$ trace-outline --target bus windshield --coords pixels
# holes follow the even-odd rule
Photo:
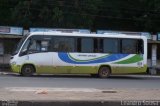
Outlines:
[[[27,38],[28,34],[26,34],[19,42],[16,46],[12,55],[16,55],[19,51],[22,45],[26,38]]]

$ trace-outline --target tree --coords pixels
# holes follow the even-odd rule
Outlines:
[[[29,28],[30,25],[32,25],[32,21],[31,20],[32,14],[30,12],[30,1],[22,1],[18,2],[18,3],[11,12],[12,12],[12,16],[11,17],[14,25],[19,26],[23,26],[25,28]]]
[[[160,26],[159,28],[160,23],[159,18],[160,20],[160,1],[158,0],[0,0],[0,25],[22,26],[22,27],[26,28],[33,27],[46,27],[69,28],[86,28],[94,30],[94,31],[98,29],[118,30],[139,31],[145,31],[156,32],[160,31]]]

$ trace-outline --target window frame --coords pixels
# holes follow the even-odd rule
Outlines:
[[[51,52],[67,52],[66,53],[69,51],[58,51],[60,50],[56,51],[55,51],[53,47],[52,46],[53,44],[54,46],[54,38],[58,38],[56,37],[63,38],[72,38],[74,42],[74,48],[73,49],[75,50],[71,51],[70,51],[68,52],[73,53],[76,52],[77,48],[76,43],[76,37],[68,36],[62,36],[54,35],[53,37],[52,35],[51,45]]]
[[[94,37],[83,37],[79,38],[81,39],[81,52],[79,53],[94,53]],[[92,52],[82,52],[82,39],[92,39],[93,43],[92,45],[93,49]],[[85,47],[85,46],[84,45],[84,47]]]
[[[126,38],[121,38],[120,41],[120,53],[125,54],[139,54],[144,54],[144,41],[142,39],[138,39]],[[122,41],[125,40],[136,40],[136,49],[134,53],[124,53],[122,50],[123,46],[122,48]],[[139,50],[139,41],[143,42],[142,43],[142,50],[141,51],[143,52],[140,53]]]
[[[40,41],[41,41],[41,44],[43,40],[44,41],[48,41],[48,50],[46,51],[42,51],[41,48],[40,51],[36,51],[32,53],[29,53],[30,54],[39,53],[50,52],[51,50],[50,51],[51,48],[50,47],[52,38],[51,37],[52,36],[46,35],[37,35],[35,36],[36,35],[30,37],[31,40],[30,45],[33,40]],[[40,43],[40,48],[42,47],[42,43],[41,45]],[[30,46],[29,44],[28,51],[29,52],[29,48]],[[50,37],[50,40],[45,38],[49,38]]]
[[[79,53],[108,53],[103,51],[104,47],[103,42],[104,44],[105,39],[116,39],[118,43],[117,52],[113,52],[109,54],[144,54],[144,43],[143,39],[138,39],[126,38],[121,38],[105,37],[92,37],[86,36],[88,37],[82,36],[65,36],[53,35],[55,36],[51,35],[33,35],[35,36],[31,36],[26,40],[30,40],[30,43],[34,40],[38,40],[42,42],[43,41],[48,41],[48,49],[47,51],[43,51],[41,50],[36,52],[30,53],[26,53],[29,54],[39,53],[48,52],[62,52]],[[54,48],[51,46],[54,45],[54,38],[58,38],[57,37],[65,39],[70,38],[74,39],[73,40],[74,45],[73,49],[75,50],[72,51],[54,51]],[[122,50],[122,43],[123,39],[126,40],[137,40],[136,47],[136,53],[123,53]],[[92,43],[93,51],[91,52],[83,52],[81,51],[82,47],[82,39],[85,38],[83,39],[87,38],[92,39],[93,45]],[[138,48],[139,46],[138,45],[140,40],[141,40],[142,44],[142,53],[139,53],[139,48]],[[30,44],[29,45],[27,49],[27,52],[29,52],[29,50]],[[41,45],[40,47],[42,47]]]
[[[30,54],[41,53],[50,52],[51,39],[49,40],[45,39],[45,38],[50,37],[52,36],[40,35],[33,35],[35,36],[30,36],[26,41],[22,48],[20,53],[19,56],[22,56]],[[40,42],[44,41],[48,41],[49,45],[48,43],[49,47],[48,45],[48,50],[46,51],[42,51],[40,48],[40,51],[35,51],[33,52],[29,50],[29,46],[30,47],[32,42],[34,41],[32,40],[38,41],[42,41]],[[23,53],[22,50],[28,40],[30,40],[29,44],[28,44],[26,53]],[[46,37],[44,37],[44,36],[45,36]],[[41,48],[41,45],[40,46]]]
[[[99,39],[103,41],[100,41],[101,45],[100,43],[101,47],[101,53],[106,53],[113,54],[117,54],[121,53],[121,52],[120,48],[121,50],[120,45],[120,39],[119,38],[115,38],[110,37],[106,38],[103,38]],[[117,50],[118,48],[117,52],[111,52],[113,53],[105,52],[104,51],[104,40],[107,39],[107,40],[112,39],[117,40],[118,45]]]
[[[76,52],[81,53],[100,53],[99,49],[100,47],[99,48],[100,43],[99,45],[100,40],[99,42],[100,38],[101,37],[75,37],[77,38],[76,43],[77,41],[76,46],[77,44],[76,48],[77,46]],[[81,40],[83,38],[91,38],[93,41],[93,52],[82,52],[81,49],[82,45]],[[97,41],[97,45],[96,43]]]

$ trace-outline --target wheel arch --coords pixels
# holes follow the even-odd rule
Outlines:
[[[22,72],[22,68],[26,65],[31,65],[34,69],[34,74],[36,72],[36,68],[34,64],[30,63],[26,63],[22,65],[20,71],[21,72]]]
[[[110,73],[112,73],[112,69],[110,65],[106,64],[108,65],[100,65],[98,69],[98,71],[103,67],[108,67],[110,69]]]

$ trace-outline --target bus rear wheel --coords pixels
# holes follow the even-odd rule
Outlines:
[[[35,71],[34,67],[31,65],[25,65],[22,67],[21,74],[23,76],[28,76],[26,77],[32,76]]]
[[[98,72],[98,76],[101,78],[108,78],[111,72],[110,68],[108,67],[101,67]]]

